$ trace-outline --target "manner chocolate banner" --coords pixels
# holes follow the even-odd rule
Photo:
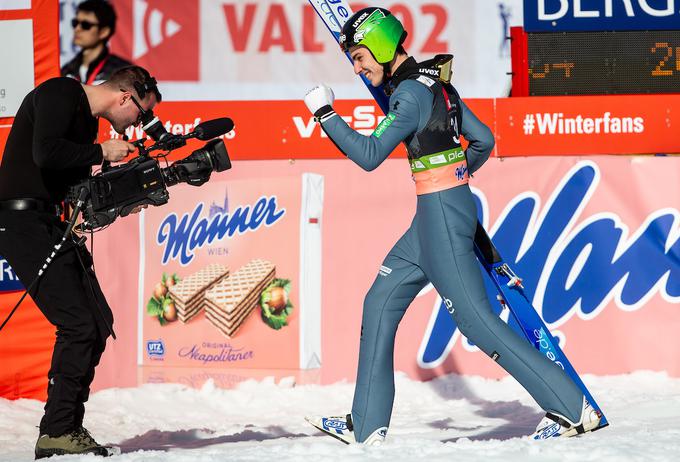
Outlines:
[[[311,173],[294,178],[276,178],[260,177],[252,180],[212,181],[200,187],[180,186],[173,188],[171,202],[163,207],[147,209],[140,217],[139,308],[140,349],[138,358],[140,365],[160,365],[276,369],[300,369],[320,367],[320,296],[321,242],[320,235],[323,189],[323,178]]]

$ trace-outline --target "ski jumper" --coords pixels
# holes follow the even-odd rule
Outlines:
[[[406,145],[416,186],[417,208],[411,225],[384,259],[381,269],[364,300],[357,381],[351,415],[356,441],[363,442],[374,430],[389,426],[394,397],[394,374],[393,357],[395,337],[398,325],[409,305],[424,286],[431,282],[442,298],[462,334],[497,362],[521,384],[545,411],[558,413],[576,421],[580,418],[583,396],[581,391],[562,369],[547,358],[513,330],[494,313],[487,297],[479,265],[473,250],[473,240],[477,223],[477,210],[468,183],[469,175],[478,170],[487,159],[494,145],[493,134],[465,105],[451,86],[434,77],[411,57],[396,70],[391,82],[396,89],[390,98],[388,114],[371,136],[363,136],[351,129],[341,117],[329,117],[322,121],[322,128],[347,157],[367,171],[377,168],[402,141]],[[459,140],[461,133],[470,144],[463,152]]]

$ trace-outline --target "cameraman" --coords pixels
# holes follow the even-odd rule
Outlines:
[[[109,140],[95,145],[98,129],[98,116],[107,119],[118,133],[140,122],[142,112],[152,109],[161,99],[155,80],[141,67],[131,66],[115,72],[109,80],[98,86],[85,85],[71,78],[58,77],[44,82],[25,97],[17,113],[7,141],[0,167],[0,253],[9,263],[24,285],[28,287],[67,228],[60,216],[68,187],[88,177],[92,167],[105,161],[118,162],[135,150],[133,145],[123,140]],[[89,251],[69,238],[30,293],[43,314],[56,328],[56,338],[49,375],[48,395],[35,452],[36,458],[60,454],[94,453],[100,455],[110,455],[107,448],[98,444],[83,427],[84,405],[88,398],[90,385],[109,335],[113,335],[113,316],[95,276]]]

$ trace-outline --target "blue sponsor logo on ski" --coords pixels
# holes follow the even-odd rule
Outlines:
[[[329,4],[333,5],[334,13],[337,19],[338,15],[341,19],[343,24],[350,15],[350,11],[347,5],[345,0],[327,0]]]
[[[559,360],[560,356],[557,352],[553,342],[560,344],[551,334],[541,327],[540,329],[534,329],[532,333],[534,338],[533,339],[536,348],[548,358],[563,369],[565,368],[561,361]]]
[[[236,233],[241,234],[258,230],[262,225],[269,227],[282,218],[287,210],[283,208],[279,209],[276,196],[262,196],[251,206],[240,206],[230,213],[217,213],[209,218],[201,217],[204,206],[202,202],[197,204],[192,214],[185,214],[180,218],[174,213],[167,216],[161,223],[157,231],[156,243],[160,246],[164,246],[161,264],[165,265],[170,260],[178,260],[182,266],[186,266],[193,260],[195,251],[214,242],[230,238]]]
[[[323,421],[323,426],[328,429],[344,430],[348,428],[345,421],[338,419],[332,419],[324,418]]]
[[[337,36],[339,34],[343,24],[352,13],[346,0],[313,0],[310,2],[321,18],[332,33]]]
[[[560,424],[554,423],[543,429],[537,434],[534,437],[535,440],[547,439],[553,437],[559,436]]]
[[[510,267],[523,279],[524,293],[550,328],[561,326],[573,316],[588,320],[597,317],[610,302],[623,311],[632,311],[642,308],[647,301],[657,293],[670,303],[680,303],[680,212],[673,208],[665,208],[650,213],[639,228],[631,231],[618,215],[608,212],[593,214],[578,224],[578,220],[600,182],[600,170],[594,162],[582,161],[569,171],[540,211],[540,197],[529,191],[513,198],[493,228],[493,242]],[[436,307],[423,339],[417,360],[420,366],[426,368],[436,367],[444,360],[461,335],[442,301]],[[536,346],[553,361],[560,362],[549,342],[549,332],[534,331]],[[495,300],[498,292],[489,279],[484,277],[489,300]],[[484,222],[486,200],[476,196],[480,222]],[[511,316],[508,324],[523,335],[516,321]],[[492,303],[498,314],[502,309],[500,304]]]
[[[160,340],[150,340],[146,342],[146,348],[148,356],[152,358],[159,358],[157,359],[163,358],[165,354],[165,350],[163,341],[159,339]]]

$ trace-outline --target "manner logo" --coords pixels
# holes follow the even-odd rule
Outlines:
[[[262,196],[253,205],[239,206],[231,212],[219,212],[209,217],[203,216],[204,203],[198,203],[192,212],[184,214],[180,217],[174,213],[167,216],[158,227],[156,243],[164,248],[161,264],[165,265],[171,260],[178,260],[182,266],[188,265],[193,259],[197,250],[216,241],[230,238],[235,234],[241,234],[258,230],[263,225],[269,227],[281,219],[286,213],[286,208],[279,208],[277,196]]]
[[[611,212],[597,213],[578,221],[600,182],[600,170],[594,162],[585,161],[578,164],[567,173],[542,208],[536,193],[527,192],[512,199],[489,232],[504,259],[523,280],[526,295],[550,329],[557,328],[575,315],[586,321],[595,318],[608,306],[615,306],[624,311],[634,311],[642,308],[656,293],[669,303],[680,304],[680,211],[671,207],[651,212],[637,230],[630,230],[619,216]],[[447,310],[446,303],[438,299],[435,305],[418,354],[418,364],[424,368],[436,367],[444,361],[461,334]],[[534,341],[541,352],[556,363],[556,357],[547,340],[548,332],[534,331]],[[490,213],[480,192],[476,192],[480,223]],[[487,293],[490,301],[496,300],[497,291],[487,279]],[[519,327],[505,310],[500,317],[519,332]],[[563,346],[567,338],[563,334],[552,332]],[[476,348],[465,339],[462,346],[469,350]],[[499,315],[503,307],[497,303],[491,303]]]

